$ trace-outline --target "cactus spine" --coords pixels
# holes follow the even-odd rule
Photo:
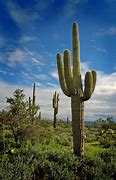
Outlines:
[[[96,71],[86,72],[85,76],[84,89],[83,91],[83,88],[80,70],[80,46],[78,29],[78,25],[79,24],[75,23],[73,25],[72,39],[73,39],[72,43],[73,47],[73,67],[71,66],[70,61],[70,52],[69,50],[65,50],[64,53],[64,57],[62,60],[62,56],[59,52],[57,55],[57,62],[58,70],[60,85],[62,90],[66,96],[71,97],[72,121],[73,141],[73,146],[74,154],[80,156],[82,156],[84,153],[84,101],[89,100],[95,88],[96,80]]]
[[[56,116],[58,113],[58,104],[59,98],[59,94],[56,93],[56,90],[55,93],[53,96],[53,100],[51,101],[53,101],[54,115],[54,126],[53,124],[54,128],[56,128],[56,118],[57,120]]]

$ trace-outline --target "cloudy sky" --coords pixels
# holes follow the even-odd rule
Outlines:
[[[42,116],[52,118],[53,114],[52,101],[52,97],[55,90],[60,93],[59,109],[59,113],[58,117],[66,119],[66,116],[71,116],[70,109],[70,98],[66,97],[60,90],[56,63],[56,56],[57,52],[63,53],[66,48],[72,50],[72,24],[76,21],[79,25],[79,29],[81,48],[81,61],[82,63],[81,68],[83,76],[87,70],[96,69],[98,75],[96,89],[91,99],[85,103],[85,120],[94,120],[98,117],[110,115],[116,117],[116,20],[116,0],[104,0],[100,1],[94,0],[39,0],[0,0],[0,109],[1,109],[7,106],[5,96],[11,97],[16,88],[23,89],[27,98],[32,95],[32,86],[35,81],[36,85],[36,101],[41,106]]]

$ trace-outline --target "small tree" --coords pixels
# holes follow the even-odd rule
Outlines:
[[[28,108],[27,103],[28,102],[24,100],[25,96],[23,93],[23,90],[18,89],[17,88],[13,94],[13,97],[8,98],[7,96],[7,101],[9,104],[9,111],[7,113],[8,119],[7,117],[4,123],[10,126],[11,129],[14,136],[15,142],[17,143],[19,139],[19,131],[21,127],[22,124],[26,122],[25,121],[27,117],[28,113],[27,108]]]

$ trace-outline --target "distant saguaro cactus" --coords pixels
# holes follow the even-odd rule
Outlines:
[[[39,113],[38,119],[39,117],[39,121],[41,121],[41,110]]]
[[[31,97],[29,97],[29,115],[31,118]]]
[[[35,100],[36,99],[35,92],[35,82],[33,86],[32,98],[32,100],[30,96],[29,99],[29,113],[31,120],[32,124],[33,124],[35,117],[34,116],[38,113],[36,112],[40,109],[39,105],[36,105]]]
[[[34,116],[35,111],[34,113],[35,107],[35,84],[34,82],[33,88],[33,92],[32,105],[32,118],[33,120]]]
[[[54,115],[54,125],[53,125],[55,129],[56,125],[56,116],[58,113],[58,104],[59,98],[59,94],[56,93],[56,90],[55,93],[53,96],[53,100],[51,101],[53,101]]]
[[[78,29],[78,25],[79,24],[75,23],[73,25],[73,30],[72,34],[73,42],[72,41],[73,47],[73,55],[72,59],[73,67],[71,66],[70,61],[70,52],[69,50],[65,50],[64,53],[64,59],[63,61],[62,56],[59,52],[57,55],[57,62],[58,70],[60,85],[62,90],[66,96],[71,97],[72,120],[73,142],[73,146],[74,154],[78,156],[82,156],[84,153],[84,101],[87,101],[91,96],[95,88],[96,80],[96,71],[86,72],[85,76],[84,89],[83,87],[81,78],[80,67],[80,46]]]

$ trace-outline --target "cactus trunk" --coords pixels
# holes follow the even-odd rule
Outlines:
[[[72,117],[72,124],[73,140],[73,146],[74,154],[80,156],[82,156],[84,153],[84,117],[83,119],[84,115],[84,104],[81,99],[80,95],[77,94],[76,96],[71,96],[71,101]]]
[[[41,121],[41,110],[39,113],[39,121]]]
[[[31,97],[29,97],[29,114],[31,118]]]
[[[59,94],[56,93],[56,90],[55,93],[53,96],[52,102],[54,110],[54,122],[53,127],[56,128],[56,123],[57,117],[56,116],[58,113],[58,106],[59,98]]]
[[[54,109],[54,123],[53,127],[56,128],[56,114]]]

